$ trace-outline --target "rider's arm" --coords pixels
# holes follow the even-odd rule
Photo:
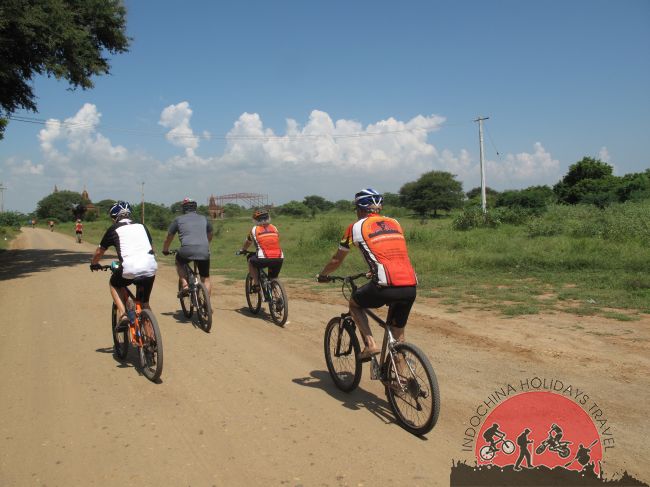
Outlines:
[[[174,237],[174,234],[168,234],[163,244],[163,248],[162,250],[163,254],[167,253],[169,251],[169,247]]]
[[[207,235],[208,242],[211,242],[213,237],[213,233],[212,232],[208,232]]]
[[[343,248],[339,248],[337,251],[320,273],[321,276],[327,276],[336,270],[342,263],[347,256],[350,250]]]
[[[98,246],[95,252],[91,261],[91,264],[97,264],[104,254],[106,250],[100,246]]]

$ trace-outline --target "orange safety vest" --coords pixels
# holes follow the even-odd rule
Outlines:
[[[396,287],[417,285],[417,278],[408,256],[406,243],[401,226],[395,219],[378,215],[373,213],[349,226],[341,242],[341,248],[349,248],[351,244],[358,246],[370,268],[375,282],[381,286]]]
[[[253,241],[257,250],[257,258],[284,258],[280,245],[278,229],[273,224],[267,224],[265,225],[257,225],[252,228],[249,239]]]

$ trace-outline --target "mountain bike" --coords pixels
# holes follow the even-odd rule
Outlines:
[[[268,302],[269,310],[273,322],[280,326],[284,326],[288,317],[288,302],[285,290],[283,284],[276,278],[269,278],[267,272],[262,268],[258,268],[259,280],[259,290],[254,290],[252,276],[248,273],[245,282],[245,293],[248,306],[251,313],[255,314],[259,313],[263,301]],[[237,251],[235,255],[244,255],[248,258],[257,253],[250,251]]]
[[[82,243],[82,233],[78,232],[76,232],[76,239],[77,243]]]
[[[494,446],[490,444],[484,446],[479,450],[479,454],[482,460],[487,461],[491,460],[499,450],[509,455],[515,451],[515,446],[513,442],[509,440],[505,439],[505,435],[494,442]]]
[[[182,263],[187,277],[188,287],[186,291],[183,291],[180,279],[178,285],[180,304],[185,317],[189,319],[192,317],[194,310],[196,310],[199,327],[207,333],[210,332],[212,324],[212,311],[210,297],[206,287],[200,280],[196,262],[192,262],[193,266],[188,263]],[[171,250],[169,254],[176,254],[178,250]]]
[[[360,359],[360,347],[356,332],[356,325],[349,311],[331,319],[325,328],[324,341],[325,358],[330,375],[338,388],[345,392],[350,392],[358,386],[362,373],[362,362],[370,360],[371,364],[371,380],[380,380],[385,387],[385,391],[391,408],[399,424],[408,431],[416,435],[423,435],[431,431],[438,419],[440,407],[440,395],[436,375],[426,355],[414,344],[395,340],[387,324],[390,320],[390,309],[388,318],[384,321],[370,310],[364,309],[368,316],[384,329],[384,334],[381,353],[366,360]],[[347,300],[357,288],[355,280],[366,276],[366,272],[348,277],[329,276],[329,281],[343,281],[342,291]]]
[[[125,286],[127,315],[118,321],[117,306],[113,302],[111,316],[111,324],[114,346],[114,355],[121,360],[125,359],[128,353],[129,344],[138,351],[140,368],[144,376],[154,382],[161,377],[163,366],[163,350],[161,334],[156,318],[151,310],[142,308],[142,289],[136,282],[136,293],[135,297],[129,288]],[[120,267],[119,262],[115,261],[110,265],[98,265],[91,267],[91,271],[98,270],[116,272]]]

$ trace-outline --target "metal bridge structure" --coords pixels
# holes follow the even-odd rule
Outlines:
[[[208,201],[208,207],[210,215],[214,219],[224,217],[224,211],[225,205],[230,203],[240,205],[249,209],[269,206],[268,194],[254,193],[232,193],[218,196],[211,195]]]

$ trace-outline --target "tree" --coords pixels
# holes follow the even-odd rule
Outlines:
[[[471,200],[471,199],[476,198],[480,198],[482,192],[481,187],[475,187],[466,193],[467,198]],[[491,196],[496,197],[500,194],[499,191],[493,189],[489,187],[486,187],[486,198],[489,198]]]
[[[0,139],[2,139],[8,116],[20,109],[37,111],[32,82],[34,76],[44,74],[68,81],[72,88],[88,89],[93,87],[92,76],[110,73],[110,67],[106,53],[116,54],[128,51],[129,39],[126,35],[126,9],[119,0],[3,0],[0,5]]]
[[[354,204],[353,202],[349,200],[342,199],[335,202],[334,201],[334,206],[337,210],[344,211],[350,211],[354,208]]]
[[[495,206],[499,207],[520,208],[543,210],[550,202],[554,200],[555,196],[551,188],[547,186],[533,186],[520,190],[507,190],[499,194],[496,200]]]
[[[398,207],[401,206],[400,195],[395,193],[389,192],[384,192],[382,196],[383,196],[383,205],[386,206]]]
[[[456,180],[454,175],[450,173],[442,171],[432,171],[424,174],[416,181],[407,183],[400,188],[400,197],[402,205],[416,212],[423,218],[430,212],[433,211],[433,217],[437,216],[437,210],[444,210],[448,211],[461,206],[464,196],[462,189],[462,183]]]
[[[585,156],[582,160],[570,166],[569,170],[562,180],[552,188],[559,201],[570,204],[585,203],[593,203],[601,207],[612,201],[616,200],[616,191],[620,183],[620,178],[613,176],[613,167],[605,162]]]
[[[82,198],[80,193],[65,190],[50,194],[37,203],[36,215],[41,219],[50,218],[54,218],[62,222],[71,221],[76,218],[73,211],[81,205]],[[80,215],[83,216],[83,211]]]
[[[293,200],[283,205],[278,207],[278,213],[281,214],[302,217],[308,216],[310,214],[310,210],[304,203]]]
[[[303,204],[309,208],[313,217],[317,211],[328,211],[334,207],[333,203],[320,196],[316,195],[312,195],[304,197]]]

